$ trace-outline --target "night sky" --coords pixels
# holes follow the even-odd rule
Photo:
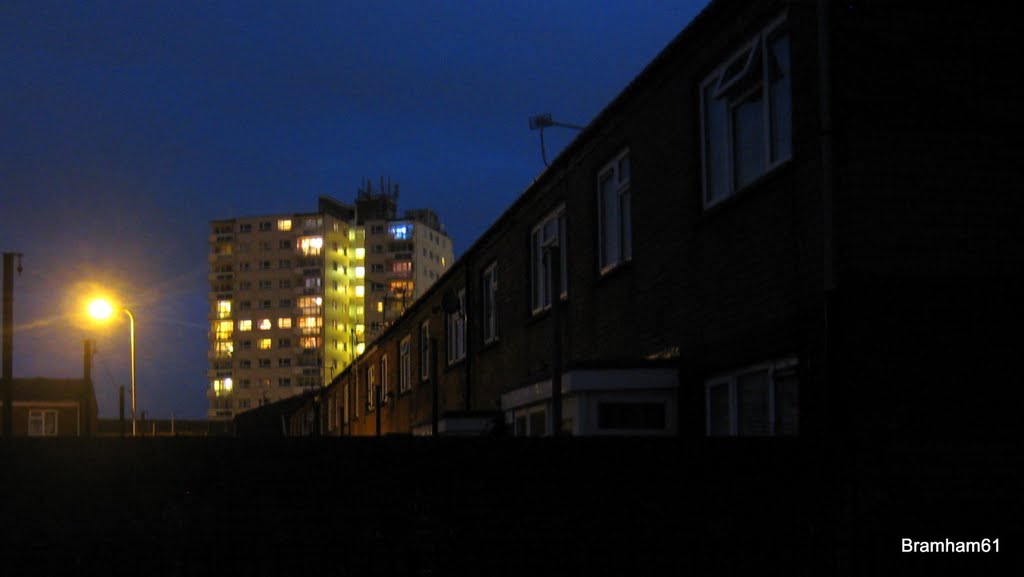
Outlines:
[[[702,1],[594,2],[387,2],[43,2],[0,2],[0,251],[24,253],[24,273],[15,279],[15,377],[79,377],[82,370],[82,340],[97,339],[94,378],[101,416],[117,416],[117,384],[129,384],[127,320],[100,330],[81,321],[81,300],[98,286],[121,296],[138,318],[138,410],[155,417],[201,418],[206,412],[208,221],[219,218],[316,210],[318,194],[351,201],[363,179],[383,176],[401,184],[400,209],[428,206],[441,215],[460,255],[542,171],[538,133],[528,129],[528,116],[548,112],[562,122],[585,124],[594,118],[707,3]],[[554,128],[546,130],[549,160],[575,136],[572,130]]]

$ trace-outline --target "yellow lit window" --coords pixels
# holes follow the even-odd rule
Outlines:
[[[238,320],[238,331],[252,331],[252,320]]]
[[[355,258],[358,259],[364,259],[365,257],[365,248],[361,247],[357,247],[355,250]]]
[[[289,219],[282,219],[278,221],[278,230],[283,231],[290,231],[292,228],[292,221]]]
[[[442,266],[446,266],[446,260],[444,256],[443,258],[442,256],[441,261]]]
[[[365,348],[365,344],[363,343],[358,343],[356,346],[356,352],[357,354],[361,354],[364,352]]]
[[[365,293],[365,287],[361,285],[359,285],[355,287],[355,293],[356,297],[363,297]]]
[[[306,349],[310,349],[319,348],[319,341],[318,337],[300,337],[300,347]]]
[[[364,278],[365,276],[365,267],[360,266],[356,266],[358,267],[355,267],[355,274],[356,278]]]
[[[215,321],[212,328],[215,334],[215,340],[223,340],[230,339],[233,331],[233,323],[229,320],[222,321]]]
[[[323,245],[323,238],[318,236],[316,237],[301,237],[298,244],[301,251],[305,256],[313,256],[320,255]]]
[[[381,301],[377,301],[377,304],[376,309],[377,307],[377,312],[383,312],[383,302]]]
[[[356,334],[357,338],[362,338],[363,335],[365,331],[365,325],[361,324],[356,324],[355,327]]]
[[[224,395],[230,393],[233,387],[233,383],[231,378],[227,378],[223,379],[219,379],[213,380],[213,388],[216,396]]]
[[[272,324],[270,319],[261,319],[259,322],[258,326],[260,330],[268,330],[272,328]]]
[[[278,319],[278,324],[279,328],[287,329],[292,327],[292,319],[289,317],[282,317]]]
[[[262,350],[267,350],[271,349],[272,345],[272,339],[268,338],[258,339],[258,348]]]
[[[231,301],[227,300],[222,300],[217,302],[217,314],[219,319],[229,318],[231,315]]]
[[[218,356],[230,356],[233,351],[233,343],[230,341],[223,342],[216,342],[214,349]]]
[[[300,328],[314,328],[321,327],[323,319],[320,317],[316,317],[313,316],[309,317],[299,317],[298,322]]]

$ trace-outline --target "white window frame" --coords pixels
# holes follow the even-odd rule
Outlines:
[[[482,274],[482,296],[481,300],[483,309],[482,327],[483,339],[483,344],[489,344],[498,340],[497,292],[498,290],[497,262],[495,261],[485,268]]]
[[[465,300],[466,293],[464,287],[455,292],[459,303],[459,310],[453,313],[447,314],[447,323],[448,327],[447,338],[448,364],[451,365],[464,359],[466,355],[466,309]]]
[[[601,168],[597,178],[597,200],[599,216],[598,223],[598,264],[600,273],[604,274],[632,259],[631,200],[631,178],[630,151],[627,147]],[[614,229],[618,241],[616,254],[610,254],[606,236],[610,229]],[[615,195],[615,203],[606,203],[604,196],[609,193]],[[609,190],[605,189],[605,182],[612,184]],[[613,209],[608,212],[606,204],[612,204]]]
[[[404,392],[410,390],[412,381],[411,376],[411,335],[406,335],[400,342],[399,348],[400,364],[400,383],[399,381],[400,392]]]
[[[567,272],[567,240],[566,209],[564,203],[549,214],[531,230],[530,240],[531,262],[531,309],[533,314],[538,314],[550,308],[552,302],[551,289],[552,281],[550,273],[550,267],[543,262],[543,255],[545,247],[558,243],[560,256],[561,298],[567,298],[568,277]],[[555,222],[555,230],[553,235],[547,237],[547,227],[550,222]]]
[[[59,414],[57,410],[47,409],[41,409],[39,410],[30,410],[28,417],[28,436],[35,437],[54,437],[59,435]],[[52,430],[49,429],[48,422],[52,422]]]
[[[420,326],[420,377],[421,381],[427,381],[430,377],[430,344],[429,321],[424,321]]]
[[[792,92],[791,53],[786,64],[791,68],[785,76],[789,95],[787,124],[776,126],[786,131],[787,150],[773,151],[773,113],[771,101],[770,62],[770,43],[783,36],[789,43],[789,32],[785,25],[786,19],[784,14],[745,43],[703,80],[700,86],[701,159],[703,187],[702,200],[704,208],[709,208],[727,199],[792,158]],[[761,99],[763,132],[761,143],[764,150],[763,169],[746,183],[736,183],[736,149],[733,137],[732,112],[739,105],[758,95]],[[709,156],[709,143],[713,139],[723,149],[724,163],[721,167],[724,190],[717,196],[711,197],[712,190],[711,160]],[[724,124],[720,136],[712,137],[709,133],[709,93],[712,101],[724,103],[726,112],[721,120]],[[727,71],[731,72],[729,77],[724,76]]]
[[[711,391],[716,387],[723,386],[728,389],[729,423],[728,437],[739,437],[737,381],[741,377],[767,371],[768,379],[768,408],[769,430],[767,434],[758,436],[782,436],[777,427],[776,388],[776,373],[790,373],[795,370],[797,363],[795,357],[782,360],[747,366],[737,370],[720,374],[705,380],[705,434],[709,437],[719,437],[723,435],[712,435]]]
[[[539,405],[530,408],[517,410],[512,412],[512,435],[518,437],[528,437],[551,436],[551,416],[546,405]],[[543,434],[537,434],[532,425],[533,417],[537,414],[543,414],[544,430]],[[518,422],[519,419],[523,419],[523,428],[519,429]]]

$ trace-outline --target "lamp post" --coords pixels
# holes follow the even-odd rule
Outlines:
[[[128,316],[130,327],[130,374],[131,398],[132,436],[137,436],[136,413],[136,382],[135,327],[135,319],[133,314],[127,307],[121,307],[123,312]],[[89,304],[88,309],[89,315],[98,320],[106,320],[113,314],[114,308],[107,300],[101,299],[96,299]]]

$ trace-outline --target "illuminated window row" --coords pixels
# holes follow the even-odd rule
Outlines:
[[[258,319],[256,327],[260,330],[269,330],[273,328],[273,322],[270,318]],[[238,321],[238,330],[242,332],[253,330],[253,321],[249,319]],[[277,324],[278,328],[287,329],[292,327],[292,319],[289,317],[281,317],[277,319]],[[228,329],[228,334],[230,337],[230,329]]]

